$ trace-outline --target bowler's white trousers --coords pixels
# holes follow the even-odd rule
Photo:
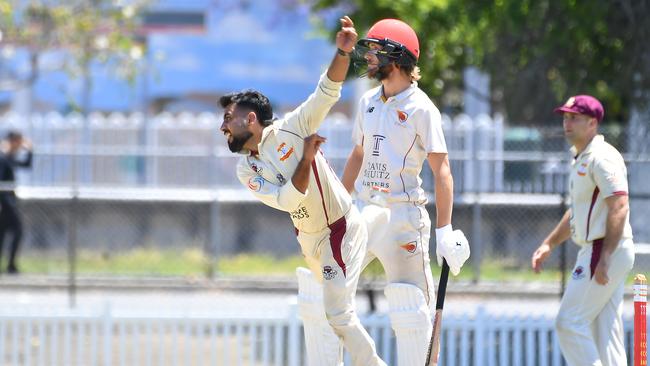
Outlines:
[[[609,281],[606,285],[599,285],[593,277],[592,273],[599,258],[598,241],[586,245],[579,251],[574,269],[562,299],[556,322],[556,328],[562,352],[569,366],[614,366],[627,365],[623,339],[623,327],[622,320],[624,285],[626,278],[634,263],[634,245],[630,238],[621,241],[611,257],[608,273]]]
[[[355,366],[384,365],[377,355],[374,342],[361,324],[355,310],[355,295],[364,257],[366,253],[367,237],[366,228],[356,207],[352,206],[345,216],[331,224],[325,229],[317,233],[310,233],[298,232],[298,240],[307,265],[314,275],[315,279],[323,284],[323,299],[326,316],[335,333],[342,339],[344,346],[350,355]]]

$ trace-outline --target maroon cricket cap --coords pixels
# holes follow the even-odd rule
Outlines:
[[[554,113],[560,114],[566,112],[583,114],[595,118],[600,122],[601,122],[604,116],[604,109],[601,103],[594,97],[587,95],[577,95],[569,98],[564,105],[554,109]]]

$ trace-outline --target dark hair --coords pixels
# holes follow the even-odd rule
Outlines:
[[[223,109],[234,103],[240,108],[245,108],[255,112],[259,121],[262,126],[266,126],[270,125],[273,119],[273,113],[271,105],[268,98],[258,91],[252,90],[244,90],[244,91],[226,94],[219,99],[219,103]]]
[[[12,131],[7,132],[6,137],[5,135],[6,140],[10,140],[9,141],[21,139],[23,137],[21,132],[14,130],[10,130]]]

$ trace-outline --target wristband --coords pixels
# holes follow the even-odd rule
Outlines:
[[[337,54],[345,57],[349,57],[351,53],[352,52],[347,52],[339,48],[337,48]]]

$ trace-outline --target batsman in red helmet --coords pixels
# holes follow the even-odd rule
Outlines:
[[[384,267],[388,282],[385,292],[389,305],[391,324],[396,334],[399,366],[424,366],[432,329],[431,312],[435,304],[434,286],[429,258],[429,243],[431,224],[426,208],[427,196],[421,185],[420,175],[423,164],[427,161],[435,177],[437,257],[440,265],[444,256],[453,275],[457,275],[470,253],[468,241],[461,231],[452,229],[453,182],[439,111],[429,98],[417,85],[420,75],[417,63],[420,53],[419,41],[415,32],[408,24],[396,19],[383,19],[374,24],[365,37],[358,42],[356,53],[362,55],[368,70],[362,74],[378,81],[380,85],[364,94],[359,103],[353,131],[354,147],[346,164],[342,181],[349,192],[355,192],[369,233],[368,250],[364,266],[377,257]]]

